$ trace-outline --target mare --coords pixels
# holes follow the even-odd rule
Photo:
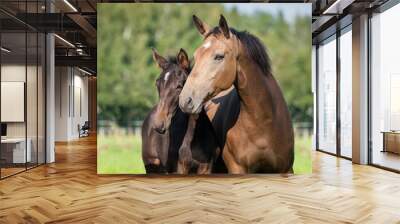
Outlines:
[[[245,31],[240,32],[228,26],[226,19],[221,15],[218,27],[211,28],[194,15],[193,20],[198,31],[203,37],[203,43],[194,52],[194,66],[179,97],[179,105],[183,112],[195,114],[200,112],[205,104],[207,113],[214,126],[218,139],[224,139],[222,152],[224,161],[230,173],[238,174],[249,173],[291,173],[294,160],[294,137],[292,124],[288,108],[279,85],[272,74],[270,60],[265,48],[261,41],[253,35]],[[238,113],[234,117],[229,113]]]

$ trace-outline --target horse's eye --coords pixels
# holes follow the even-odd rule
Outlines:
[[[224,55],[222,54],[217,54],[214,59],[214,60],[219,61],[220,61],[224,59]]]
[[[181,85],[180,83],[177,87],[177,89],[182,89],[183,87],[182,83]]]

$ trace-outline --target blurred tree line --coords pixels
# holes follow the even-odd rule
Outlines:
[[[242,14],[235,8],[227,9],[221,4],[178,4],[98,4],[98,104],[99,120],[111,120],[123,125],[131,121],[143,119],[158,99],[155,81],[160,72],[152,58],[151,47],[155,47],[162,55],[176,55],[180,48],[184,48],[191,57],[196,48],[201,44],[202,40],[192,22],[192,14],[196,15],[211,26],[217,25],[220,13],[225,16],[229,25],[240,31],[246,30],[260,38],[267,48],[272,62],[273,74],[280,84],[291,113],[293,122],[312,122],[312,107],[313,101],[311,89],[311,16],[296,17],[290,22],[286,21],[282,13],[275,16],[265,12],[258,11],[252,14]]]

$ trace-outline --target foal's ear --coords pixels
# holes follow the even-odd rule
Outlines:
[[[200,20],[196,15],[193,15],[193,21],[197,29],[202,36],[204,36],[208,33],[210,29],[208,25]]]
[[[230,35],[230,32],[229,27],[226,20],[223,15],[220,15],[219,26],[220,30],[221,30],[225,37],[229,39]]]
[[[156,62],[161,69],[167,69],[168,65],[168,61],[165,58],[158,54],[158,53],[155,48],[152,48],[152,53],[154,61]]]
[[[187,54],[185,50],[181,48],[177,56],[177,60],[179,65],[182,69],[187,70],[185,71],[189,70],[190,64],[190,62]]]

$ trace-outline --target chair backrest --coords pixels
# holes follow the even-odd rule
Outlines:
[[[85,121],[84,126],[83,124],[82,128],[90,128],[90,127],[89,123],[90,125],[89,121]]]

